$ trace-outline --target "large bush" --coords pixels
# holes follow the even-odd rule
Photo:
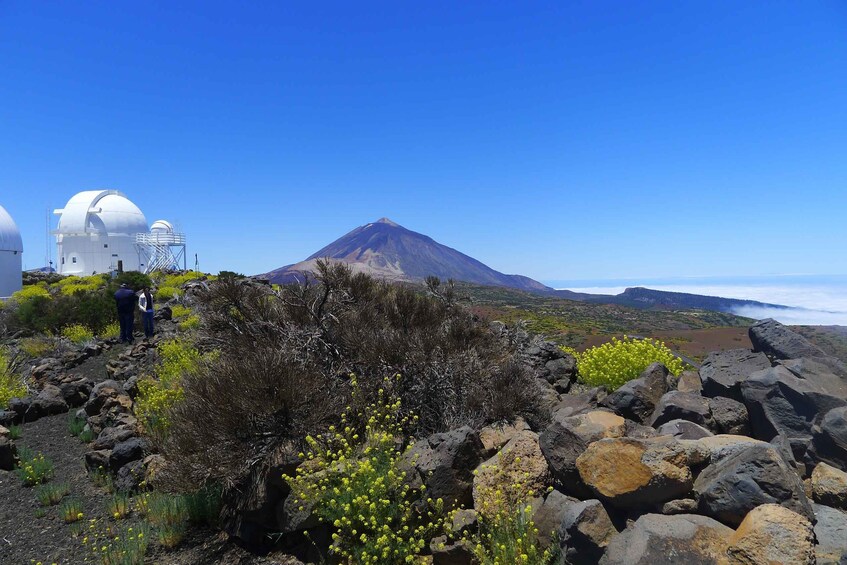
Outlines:
[[[613,339],[609,342],[588,349],[577,356],[579,378],[586,384],[593,386],[604,386],[612,392],[627,382],[638,377],[653,362],[662,362],[673,375],[679,375],[684,368],[684,363],[661,341],[649,339],[635,339],[624,336],[623,340]]]
[[[431,283],[432,297],[418,289],[386,283],[339,265],[319,264],[316,281],[275,289],[226,277],[213,284],[197,306],[204,318],[201,344],[221,351],[217,362],[183,379],[184,401],[177,404],[170,413],[171,428],[165,450],[176,476],[194,483],[213,478],[230,485],[248,470],[248,462],[258,462],[277,447],[302,444],[306,435],[320,433],[339,423],[340,410],[349,403],[357,414],[376,399],[385,377],[397,378],[396,391],[403,408],[420,416],[411,432],[420,436],[466,424],[476,426],[521,416],[538,423],[544,418],[535,377],[515,359],[515,353],[490,332],[487,324],[453,303],[449,290]],[[349,376],[356,373],[361,393],[351,398]],[[365,422],[350,422],[351,426],[364,430]]]

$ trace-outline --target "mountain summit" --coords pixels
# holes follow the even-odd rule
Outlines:
[[[432,275],[441,278],[493,286],[501,286],[536,292],[552,290],[541,283],[524,276],[503,274],[460,252],[437,242],[428,236],[409,230],[387,218],[383,217],[375,222],[358,227],[315,253],[300,263],[283,267],[265,274],[272,282],[282,284],[292,282],[297,278],[302,279],[305,274],[314,271],[317,260],[324,258],[348,263],[355,272],[362,272],[393,281],[419,282]]]

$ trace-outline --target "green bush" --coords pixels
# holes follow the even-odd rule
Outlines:
[[[673,375],[678,375],[684,370],[684,363],[661,341],[649,339],[635,339],[624,336],[623,341],[613,337],[612,341],[589,349],[577,356],[579,378],[582,382],[590,386],[604,386],[612,392],[627,382],[638,377],[651,363],[658,362],[664,364]]]
[[[191,309],[185,305],[176,304],[171,307],[172,319],[175,320],[189,316],[191,313]]]
[[[190,315],[179,323],[179,329],[183,331],[189,331],[194,330],[200,327],[201,323],[201,318],[197,315]]]
[[[156,292],[155,300],[163,302],[176,298],[178,298],[182,295],[182,291],[178,288],[171,286],[160,286]]]
[[[424,489],[412,489],[398,461],[402,453],[395,442],[410,419],[401,415],[401,403],[380,390],[378,401],[368,406],[356,420],[367,422],[360,434],[351,424],[346,413],[342,414],[340,426],[319,439],[307,437],[308,451],[300,455],[304,460],[294,476],[284,476],[292,490],[290,495],[301,512],[309,507],[321,520],[335,528],[330,551],[344,562],[363,564],[403,564],[412,561],[426,546],[428,540],[446,530],[449,520],[444,513],[442,500],[425,499]],[[357,386],[354,378],[352,387],[356,395]],[[392,386],[390,380],[386,379],[386,387]]]
[[[125,284],[133,290],[137,292],[146,287],[151,288],[153,285],[151,278],[147,275],[137,271],[128,271],[118,275],[112,282],[112,289],[116,290],[121,284]]]

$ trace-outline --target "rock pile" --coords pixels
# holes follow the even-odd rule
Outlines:
[[[749,332],[757,350],[735,350],[711,353],[700,369],[675,378],[660,364],[651,365],[640,377],[608,395],[603,389],[576,390],[570,360],[537,343],[525,350],[527,363],[558,397],[546,429],[532,430],[524,423],[475,431],[466,427],[430,437],[416,444],[412,467],[416,480],[425,483],[430,493],[470,507],[480,504],[478,485],[490,480],[488,468],[499,461],[521,461],[521,467],[504,471],[521,473],[537,494],[530,504],[542,540],[557,540],[563,563],[643,564],[676,563],[847,563],[847,374],[840,372],[841,365],[787,328],[769,319],[753,326]],[[469,548],[443,539],[431,543],[433,564],[472,564]],[[465,509],[455,531],[475,526],[476,512]]]

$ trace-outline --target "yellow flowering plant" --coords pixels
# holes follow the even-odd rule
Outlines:
[[[444,512],[443,501],[426,498],[425,487],[413,488],[399,462],[403,452],[400,443],[404,427],[413,421],[414,416],[401,416],[401,402],[385,390],[392,385],[387,377],[375,403],[366,405],[361,414],[351,416],[349,408],[342,414],[339,427],[331,427],[328,433],[317,438],[307,437],[307,452],[299,454],[303,460],[294,476],[283,475],[292,490],[290,495],[298,511],[312,513],[335,528],[330,552],[342,562],[360,565],[383,564],[388,565],[412,562],[434,536],[444,532],[450,520],[450,514]],[[354,398],[360,390],[354,377],[352,383]],[[361,428],[353,423],[362,421]]]
[[[139,392],[134,411],[144,427],[145,432],[155,440],[163,440],[170,425],[169,410],[184,398],[184,393],[181,382],[183,375],[197,370],[203,357],[190,341],[185,339],[173,339],[160,344],[158,350],[161,360],[155,371],[155,377],[149,376],[140,380],[138,384]]]
[[[612,392],[627,382],[638,377],[653,362],[662,362],[674,376],[678,376],[684,369],[684,363],[661,341],[650,339],[636,339],[624,336],[622,340],[614,338],[609,342],[588,349],[580,354],[572,351],[568,352],[576,354],[578,371],[580,380],[590,386],[605,386]]]
[[[539,494],[527,475],[515,474],[515,467],[520,464],[520,458],[508,453],[492,471],[489,480],[476,486],[475,498],[478,523],[478,531],[473,533],[465,532],[462,539],[466,546],[470,547],[478,565],[549,565],[558,557],[556,547],[542,548],[539,543],[539,531],[532,519],[533,509],[530,501]]]

